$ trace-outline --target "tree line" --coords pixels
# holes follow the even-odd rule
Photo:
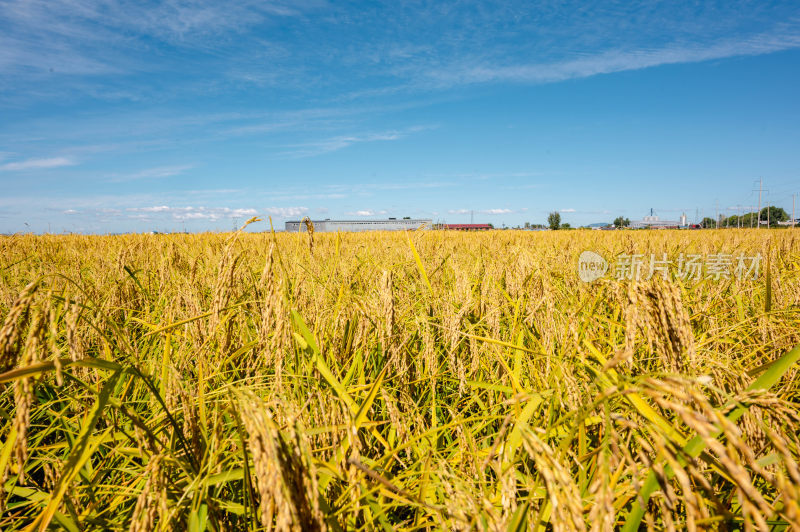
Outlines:
[[[783,208],[774,206],[761,208],[760,216],[755,212],[746,213],[740,216],[734,215],[726,217],[721,214],[718,221],[710,217],[706,217],[700,222],[700,226],[704,228],[713,228],[718,227],[722,228],[733,227],[757,227],[759,218],[762,226],[768,225],[771,227],[777,227],[780,222],[785,222],[791,218]],[[551,230],[566,229],[570,228],[570,224],[566,223],[562,224],[559,211],[553,211],[548,216],[547,221],[547,225]],[[614,227],[620,228],[625,227],[629,227],[631,222],[628,218],[618,216],[613,222]],[[526,222],[526,228],[533,227]]]

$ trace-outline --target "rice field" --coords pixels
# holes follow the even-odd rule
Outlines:
[[[800,242],[793,230],[721,230],[717,231],[524,231],[315,234],[238,233],[190,235],[50,236],[0,236],[0,527],[4,530],[468,530],[787,530],[800,528]],[[612,273],[590,284],[577,279],[578,256],[587,249],[609,258],[634,254],[759,254],[764,258],[757,278],[684,279],[672,273],[638,281],[617,280]]]

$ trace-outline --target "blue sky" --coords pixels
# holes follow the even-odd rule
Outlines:
[[[154,2],[117,0],[0,0],[0,232],[228,230],[253,215],[271,216],[279,228],[286,219],[410,216],[457,222],[490,222],[497,226],[544,222],[549,211],[557,210],[573,225],[612,220],[617,214],[638,220],[653,207],[662,218],[713,216],[758,204],[754,181],[764,178],[764,200],[791,210],[792,195],[800,191],[800,6],[795,2],[527,2],[326,2],[322,0],[217,2],[207,0]]]

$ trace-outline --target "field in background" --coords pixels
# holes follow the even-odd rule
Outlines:
[[[713,529],[800,527],[799,403],[800,380],[800,242],[793,231],[546,232],[496,231],[478,234],[429,231],[412,233],[75,236],[13,236],[0,239],[0,529],[56,526],[71,530],[150,530],[339,529],[608,530],[616,526]],[[578,254],[591,249],[608,258],[631,253],[762,253],[762,274],[755,280],[619,282],[609,278],[587,285],[577,278]]]

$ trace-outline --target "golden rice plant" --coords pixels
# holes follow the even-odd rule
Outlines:
[[[431,530],[787,530],[800,528],[800,348],[800,244],[793,230],[490,232],[481,235],[428,230],[410,233],[314,234],[310,226],[306,234],[238,233],[234,234],[0,237],[0,530]],[[757,279],[683,279],[673,274],[635,281],[608,276],[588,285],[577,278],[577,260],[584,249],[612,258],[625,254],[761,254],[765,259]]]

